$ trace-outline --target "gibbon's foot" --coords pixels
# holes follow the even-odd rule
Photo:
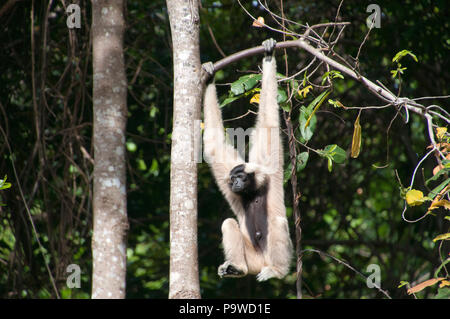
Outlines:
[[[277,276],[273,269],[269,267],[263,267],[261,271],[257,275],[257,281],[261,282]]]
[[[245,275],[244,271],[241,270],[235,266],[229,261],[227,261],[220,266],[219,266],[218,270],[218,274],[221,278],[224,277],[228,277],[237,278],[245,276]]]
[[[262,42],[263,48],[264,46],[265,52],[266,60],[270,61],[272,57],[276,44],[276,40],[275,40],[271,38]]]
[[[213,76],[215,72],[214,68],[214,64],[211,62],[207,62],[203,64],[202,67],[210,76]]]

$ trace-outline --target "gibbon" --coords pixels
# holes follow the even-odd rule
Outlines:
[[[245,162],[232,145],[226,143],[221,113],[218,103],[215,85],[210,83],[206,89],[204,99],[204,154],[211,168],[217,184],[238,219],[228,218],[221,225],[225,262],[218,267],[218,276],[223,277],[242,277],[248,274],[257,274],[257,281],[264,281],[273,277],[282,278],[288,273],[292,254],[292,243],[290,237],[284,202],[283,177],[283,151],[279,128],[279,107],[277,101],[276,63],[273,53],[276,43],[272,38],[263,42],[265,52],[259,108],[255,127],[250,136],[249,162]],[[213,76],[214,71],[212,63],[206,63],[203,68]]]

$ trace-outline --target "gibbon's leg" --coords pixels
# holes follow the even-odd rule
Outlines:
[[[283,154],[279,131],[279,109],[277,101],[276,59],[271,55],[276,43],[272,38],[263,42],[263,44],[266,49],[266,55],[263,60],[263,67],[262,84],[257,121],[251,139],[251,148],[249,158],[249,162],[262,166],[267,174],[273,174],[277,173],[282,175],[283,165]]]
[[[277,216],[269,221],[269,227],[268,246],[265,252],[266,266],[262,268],[260,272],[257,276],[257,281],[264,281],[273,277],[282,278],[288,273],[292,255],[292,243],[289,234],[288,223],[285,217]]]
[[[218,269],[218,275],[221,277],[242,277],[246,275],[248,271],[247,264],[245,259],[245,255],[244,240],[238,224],[236,220],[232,218],[228,218],[223,222],[222,227],[223,241],[223,245],[225,257],[225,261]]]
[[[253,245],[251,241],[244,238],[245,256],[247,262],[248,272],[250,274],[258,274],[263,268],[265,264],[264,256],[260,250],[256,250]]]
[[[232,145],[228,144],[225,139],[224,129],[221,112],[217,99],[216,88],[214,84],[209,84],[205,90],[204,101],[204,133],[203,137],[204,147],[204,153],[207,160],[212,169],[214,175],[218,185],[222,192],[229,197],[232,195],[229,189],[228,183],[230,171],[237,165],[244,164],[244,160],[239,155]],[[205,63],[203,66],[206,71],[213,74],[212,63]]]

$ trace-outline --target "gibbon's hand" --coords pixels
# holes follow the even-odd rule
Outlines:
[[[208,62],[204,62],[206,63],[202,64],[203,71],[204,70],[211,76],[213,76],[215,72],[214,68],[214,64],[210,61]]]
[[[273,56],[274,50],[276,46],[276,40],[273,39],[273,37],[262,42],[262,44],[265,50],[265,59],[270,62]]]
[[[212,81],[210,82],[214,82],[214,76],[215,72],[214,65],[211,61],[207,62],[206,61],[203,65],[202,63],[202,76],[201,74],[202,83],[205,83],[207,80],[212,78]]]

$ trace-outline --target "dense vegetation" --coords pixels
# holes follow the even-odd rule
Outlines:
[[[0,179],[6,174],[12,186],[0,192],[0,233],[0,297],[21,298],[55,297],[44,261],[48,261],[62,297],[85,298],[90,296],[91,251],[92,143],[92,85],[89,1],[80,1],[83,15],[81,29],[69,30],[66,26],[64,10],[58,1],[48,9],[45,1],[35,1],[33,26],[30,18],[31,4],[21,0],[1,19],[0,94]],[[405,125],[405,115],[393,108],[366,110],[361,113],[362,147],[358,158],[348,160],[329,171],[326,159],[310,151],[307,166],[299,172],[298,184],[302,222],[302,248],[320,250],[346,262],[366,276],[368,264],[378,264],[381,269],[381,286],[394,298],[411,298],[399,282],[418,283],[430,278],[449,253],[449,242],[432,242],[437,235],[448,232],[449,222],[442,207],[419,222],[411,224],[402,220],[404,200],[401,196],[396,172],[403,185],[408,185],[413,171],[429,144],[424,120],[413,113]],[[129,217],[127,298],[166,298],[168,294],[169,234],[169,191],[172,100],[173,92],[170,30],[164,0],[138,1],[131,0],[127,2],[126,64],[129,84],[127,140],[128,158],[128,211]],[[401,95],[411,97],[448,95],[450,78],[450,23],[448,19],[450,4],[446,1],[386,1],[379,3],[382,10],[381,28],[372,30],[360,53],[359,71],[372,80],[378,80],[394,92],[400,83],[391,77],[393,55],[404,49],[413,51],[419,62],[406,58],[401,62],[408,68],[402,76]],[[200,163],[198,184],[199,212],[199,259],[202,298],[278,298],[295,297],[295,272],[281,280],[274,280],[261,284],[251,277],[240,280],[220,280],[215,272],[222,261],[220,225],[232,213],[216,186],[206,163]],[[201,1],[201,48],[202,62],[222,59],[219,48],[227,55],[257,45],[270,36],[282,42],[281,36],[266,29],[252,27],[252,22],[235,0]],[[303,293],[305,298],[384,298],[376,289],[369,289],[364,279],[345,265],[324,255],[305,250],[303,258]],[[337,144],[349,153],[357,111],[334,107],[326,102],[316,113],[315,133],[307,146],[322,150],[326,145]],[[348,1],[340,9],[341,20],[351,22],[334,49],[352,62],[367,32],[366,20],[369,1]],[[310,25],[334,21],[340,1],[287,1],[282,1],[285,16],[294,21]],[[340,100],[345,106],[383,105],[381,101],[355,81],[345,77],[334,81],[334,90],[328,98]],[[216,75],[217,84],[230,84],[245,74],[258,72],[259,57],[253,57],[230,66]],[[285,58],[281,52],[277,56],[279,73],[284,74],[286,57],[290,76],[312,60],[308,53],[290,49]],[[256,109],[248,96],[224,107],[224,119],[231,119]],[[66,288],[66,266],[77,263],[82,269],[81,289]],[[424,182],[437,164],[432,157],[424,162],[417,177],[416,188],[432,188]],[[267,24],[275,22],[254,0],[245,6],[256,16],[263,16]],[[297,109],[309,103],[322,92],[315,88],[304,100],[297,99],[292,106]],[[286,183],[286,205],[293,235],[292,194]],[[246,128],[252,125],[255,117],[251,114],[228,124]],[[416,294],[419,298],[435,297],[438,287],[434,285]],[[422,215],[427,208],[416,206],[406,212],[413,219]],[[280,1],[272,1],[271,10],[280,13]],[[38,243],[29,219],[34,221],[42,246]],[[219,94],[228,95],[229,85],[219,86]],[[312,81],[320,84],[325,68]],[[433,101],[445,108],[449,99]]]

